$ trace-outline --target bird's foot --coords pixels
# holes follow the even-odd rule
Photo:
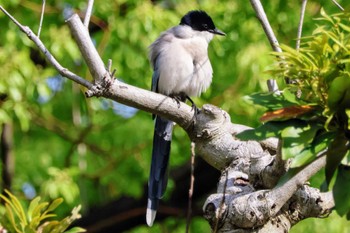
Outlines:
[[[179,109],[180,107],[180,103],[182,100],[181,96],[173,95],[175,96],[169,96],[171,97],[175,100],[178,106]]]
[[[192,109],[194,112],[196,118],[197,116],[200,112],[200,110],[196,105],[192,99],[188,96],[186,94],[186,99],[190,101],[191,103]]]

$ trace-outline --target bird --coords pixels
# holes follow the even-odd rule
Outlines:
[[[149,47],[149,58],[153,71],[151,90],[158,93],[174,98],[177,102],[189,100],[194,108],[197,108],[189,96],[198,96],[208,88],[212,81],[213,70],[208,55],[208,45],[215,35],[227,35],[215,27],[213,20],[205,11],[199,10],[192,10],[185,14],[181,19],[179,25],[172,27],[161,34]],[[151,166],[148,184],[148,197],[146,215],[146,221],[148,226],[152,226],[155,219],[159,201],[162,197],[166,189],[168,178],[168,166],[174,122],[159,116],[154,116],[155,120]]]

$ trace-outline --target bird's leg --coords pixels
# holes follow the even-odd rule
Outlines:
[[[200,109],[199,109],[191,98],[187,95],[186,94],[186,99],[190,101],[192,105],[192,109],[194,112],[195,116],[200,113]]]
[[[180,107],[180,102],[184,100],[183,99],[181,96],[177,95],[170,95],[171,99],[172,97],[177,103],[179,109]]]

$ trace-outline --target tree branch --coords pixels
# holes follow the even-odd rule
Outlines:
[[[77,75],[65,68],[61,66],[51,53],[50,53],[42,42],[33,32],[29,27],[21,25],[14,17],[10,14],[0,5],[0,10],[10,18],[21,30],[21,31],[25,33],[29,39],[33,41],[51,64],[62,76],[66,77],[71,80],[89,89],[93,87],[93,85],[89,82],[81,77]]]
[[[333,197],[331,192],[325,193],[321,193],[318,189],[310,187],[304,184],[304,180],[309,178],[325,165],[325,156],[321,156],[289,181],[280,187],[272,190],[257,190],[246,173],[240,172],[236,161],[231,166],[227,173],[223,173],[217,188],[217,193],[208,197],[203,207],[204,212],[204,216],[209,222],[213,230],[217,224],[220,226],[217,232],[223,232],[237,230],[241,230],[238,232],[288,232],[291,226],[305,218],[312,217],[322,217],[330,213],[334,205]]]
[[[275,52],[282,52],[277,39],[274,33],[266,15],[260,0],[250,0],[250,2],[252,6],[256,13],[257,17],[259,20],[272,47]],[[278,91],[278,87],[277,83],[275,79],[269,79],[267,82],[268,88],[270,92],[274,92]]]
[[[105,66],[94,45],[91,39],[87,29],[82,22],[77,14],[73,14],[71,17],[66,20],[72,35],[78,46],[93,78],[94,78],[94,83],[102,85],[104,76],[107,79],[111,80],[111,77],[108,78],[109,74],[105,67]]]
[[[39,27],[37,35],[39,39],[41,31],[44,15],[45,9],[45,7],[46,2],[47,1],[43,0],[41,12]]]
[[[92,13],[93,6],[94,2],[94,0],[88,0],[87,8],[86,11],[84,19],[84,26],[88,29],[89,24]]]
[[[274,202],[270,203],[271,209],[271,215],[274,216],[280,209],[284,205],[296,191],[300,187],[322,168],[326,165],[326,158],[325,153],[318,157],[318,158],[308,165],[298,173],[282,185],[272,190],[268,195],[268,199]]]
[[[344,9],[336,0],[332,0],[333,3],[342,11],[344,11]]]
[[[72,16],[69,21],[70,23],[70,27],[81,50],[85,60],[90,65],[88,69],[92,70],[96,85],[93,84],[65,68],[63,68],[46,48],[39,38],[35,35],[29,27],[23,26],[0,5],[0,10],[4,12],[38,47],[43,53],[48,60],[61,75],[70,79],[75,82],[84,86],[89,89],[86,93],[87,97],[96,96],[102,96],[116,101],[151,113],[156,114],[178,123],[182,128],[187,129],[192,125],[194,115],[191,107],[183,103],[179,103],[171,98],[163,95],[142,89],[112,79],[106,70],[100,57],[94,47],[86,30],[77,16]],[[80,35],[77,33],[83,33]]]
[[[300,13],[299,25],[298,26],[297,37],[296,48],[298,51],[300,47],[300,43],[302,34],[302,30],[304,18],[307,2],[307,0],[302,0],[302,3]]]

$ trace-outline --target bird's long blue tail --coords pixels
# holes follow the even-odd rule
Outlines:
[[[152,158],[151,167],[148,185],[148,200],[146,217],[147,225],[152,226],[155,218],[158,205],[159,201],[162,197],[166,189],[168,178],[168,171],[167,173],[171,143],[173,127],[173,122],[160,117],[156,115],[153,143]]]

